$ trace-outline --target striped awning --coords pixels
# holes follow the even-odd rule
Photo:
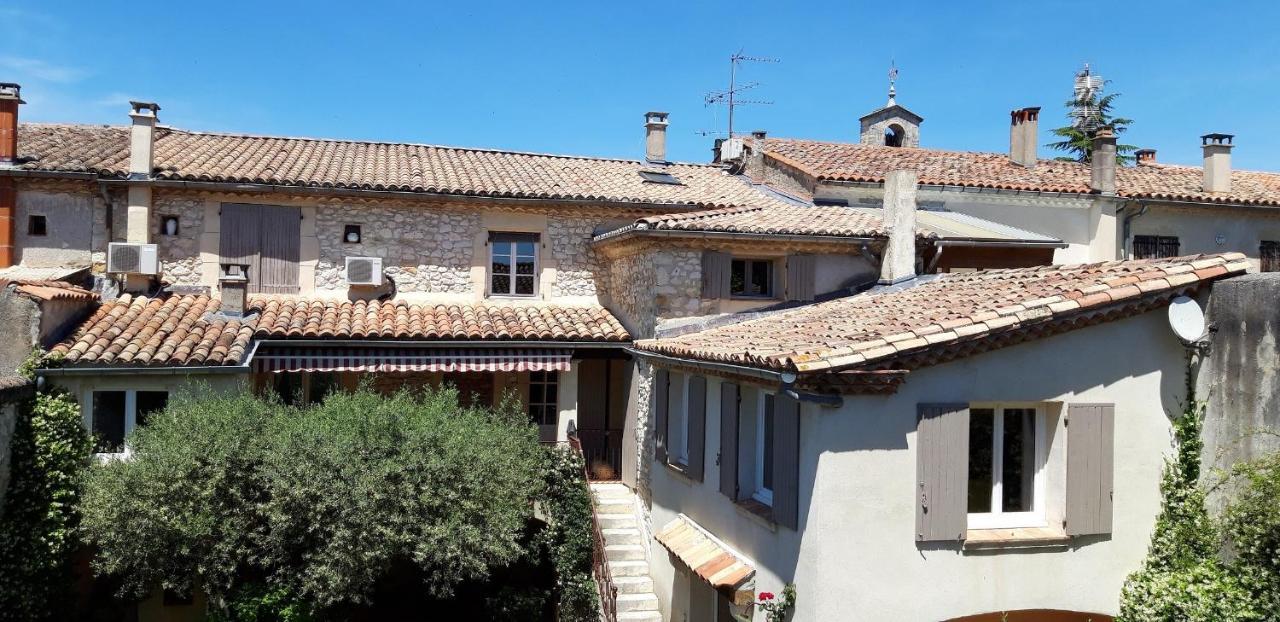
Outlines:
[[[754,600],[754,591],[750,586],[754,578],[755,570],[753,565],[684,514],[680,514],[656,534],[655,539],[666,548],[691,571],[714,588],[726,594],[736,604],[746,604]]]
[[[427,349],[417,348],[339,348],[274,347],[261,349],[254,357],[252,365],[256,372],[337,372],[342,371],[365,372],[398,372],[411,371],[434,372],[566,371],[570,369],[571,351],[566,349],[522,349],[488,348]]]

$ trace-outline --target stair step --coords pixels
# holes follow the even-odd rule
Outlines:
[[[660,612],[655,610],[647,611],[631,611],[618,613],[616,619],[620,621],[651,622],[664,622]]]
[[[635,515],[628,513],[599,513],[597,518],[602,529],[628,528],[633,529],[637,526]]]
[[[656,596],[651,593],[646,594],[619,594],[617,597],[618,612],[649,611],[658,611],[658,601]]]
[[[630,577],[649,577],[649,568],[647,562],[642,560],[609,560],[607,565],[611,574],[615,579]]]
[[[642,537],[638,529],[630,526],[625,528],[602,528],[601,531],[604,537],[606,544],[630,544],[637,545],[642,544]]]
[[[634,503],[632,499],[622,498],[607,498],[605,499],[596,499],[594,505],[599,513],[632,513],[634,509]]]
[[[591,491],[596,498],[628,498],[634,496],[631,490],[622,485],[605,485],[598,487],[593,487]]]
[[[606,560],[611,564],[617,561],[642,561],[646,560],[644,548],[637,544],[606,544],[605,549]]]
[[[653,594],[653,581],[648,575],[642,576],[614,576],[613,579],[614,584],[618,589],[619,594]]]

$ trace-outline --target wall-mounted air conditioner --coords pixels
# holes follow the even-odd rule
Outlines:
[[[742,157],[744,148],[744,143],[742,138],[738,137],[734,137],[725,140],[720,147],[720,157],[721,161],[727,161],[736,160]]]
[[[159,265],[156,244],[126,243],[110,243],[107,255],[107,273],[154,275],[159,273]]]
[[[348,285],[371,286],[379,286],[383,284],[383,267],[381,258],[373,257],[345,257],[346,281]]]

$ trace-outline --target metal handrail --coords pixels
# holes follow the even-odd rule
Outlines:
[[[617,598],[618,590],[613,581],[607,562],[605,551],[605,540],[600,526],[595,504],[593,497],[592,502],[591,516],[593,544],[592,564],[594,577],[600,598],[602,618],[605,622],[617,622]],[[583,460],[583,470],[584,482],[589,481],[589,472],[580,441],[576,435],[569,435],[568,440],[568,446]]]

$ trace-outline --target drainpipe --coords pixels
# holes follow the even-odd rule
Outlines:
[[[1130,240],[1132,234],[1131,227],[1132,221],[1146,214],[1149,209],[1149,204],[1143,200],[1138,200],[1139,211],[1126,213],[1123,217],[1122,226],[1122,249],[1125,259],[1131,259]],[[1121,211],[1126,211],[1123,207]]]

